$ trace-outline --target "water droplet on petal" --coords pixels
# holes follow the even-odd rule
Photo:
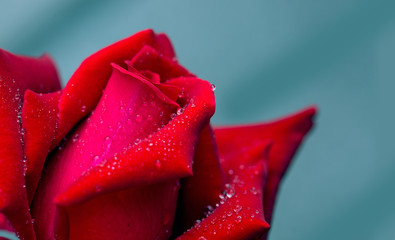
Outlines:
[[[73,136],[72,141],[75,142],[77,141],[79,137],[78,133],[77,133]]]
[[[99,164],[100,158],[100,157],[96,155],[96,156],[93,157],[93,165],[95,165]]]
[[[160,160],[158,160],[160,159],[156,160],[154,164],[155,164],[155,167],[159,169],[160,168],[162,164]]]
[[[82,106],[81,107],[81,111],[83,114],[86,110],[86,106],[84,105]]]
[[[110,148],[112,143],[112,139],[111,138],[107,136],[104,141],[104,143],[105,147]]]
[[[231,198],[235,195],[235,191],[233,187],[231,187],[227,190],[226,194],[227,198]]]
[[[216,89],[216,88],[215,84],[211,84],[212,91],[215,91]]]
[[[135,119],[136,119],[137,122],[141,122],[143,118],[140,114],[137,114]]]
[[[179,108],[177,111],[177,115],[181,115],[184,111],[184,109],[183,108]]]
[[[234,212],[237,213],[241,211],[242,210],[242,206],[240,205],[236,205],[234,209]]]
[[[128,108],[128,114],[132,114],[133,113],[133,109],[131,108],[132,107]]]
[[[251,187],[250,190],[250,191],[253,195],[257,195],[258,193],[258,192],[255,187]]]
[[[242,219],[243,218],[239,215],[240,216],[237,216],[235,221],[237,225],[238,224],[241,223]]]

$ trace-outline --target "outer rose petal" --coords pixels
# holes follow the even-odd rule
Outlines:
[[[195,226],[176,239],[178,240],[197,239],[203,240],[217,240],[228,239],[237,240],[241,240],[252,239],[265,233],[269,227],[268,223],[264,220],[262,200],[263,202],[263,194],[261,190],[265,185],[267,174],[267,159],[270,142],[259,142],[252,146],[244,148],[236,148],[231,156],[227,156],[223,161],[224,170],[228,170],[232,169],[233,173],[228,176],[228,181],[225,192],[220,196],[221,200],[216,209],[204,219],[200,222],[196,222]],[[235,162],[244,163],[243,168],[231,168]]]
[[[216,140],[211,126],[207,124],[200,134],[198,145],[197,145],[194,157],[193,171],[194,175],[181,180],[181,186],[180,197],[178,205],[178,216],[176,219],[176,229],[177,233],[181,233],[192,226],[195,221],[204,217],[204,211],[207,210],[207,206],[214,206],[218,201],[218,197],[224,188],[224,176],[219,162],[219,158],[217,150]]]
[[[21,126],[21,108],[23,101],[23,94],[28,88],[38,92],[48,92],[58,90],[60,86],[55,67],[51,60],[48,56],[44,56],[38,59],[14,55],[5,51],[0,49],[0,177],[0,212],[5,215],[21,239],[35,239],[29,210],[25,185],[23,155],[23,146]]]
[[[312,120],[316,112],[316,107],[311,107],[282,119],[267,123],[256,125],[244,126],[228,128],[219,128],[214,130],[218,141],[220,155],[224,157],[233,154],[233,149],[247,147],[257,142],[267,139],[273,139],[273,145],[269,157],[269,174],[267,183],[264,194],[264,202],[265,218],[270,224],[277,191],[282,177],[285,173],[295,153],[305,136],[312,127]]]
[[[38,94],[29,90],[25,92],[24,102],[22,110],[22,126],[25,132],[23,136],[24,144],[24,150],[27,162],[26,169],[26,186],[29,202],[33,199],[36,188],[41,175],[45,160],[50,149],[56,133],[58,106],[59,99],[61,91],[47,94]]]
[[[56,68],[52,60],[48,55],[44,55],[38,58],[27,57],[23,56],[15,55],[4,50],[0,49],[0,78],[4,81],[15,84],[15,85],[23,95],[25,90],[29,89],[36,92],[45,93],[56,91],[60,89],[60,82],[58,77]]]

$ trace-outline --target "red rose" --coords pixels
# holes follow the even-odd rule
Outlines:
[[[265,239],[271,219],[276,194],[280,181],[300,143],[311,127],[315,111],[313,107],[277,121],[254,125],[211,129],[210,122],[215,107],[214,94],[210,83],[200,79],[178,64],[171,44],[166,35],[145,30],[105,48],[84,60],[63,89],[59,92],[60,86],[55,67],[47,55],[37,59],[17,56],[0,49],[0,228],[15,233],[22,239],[257,239]]]

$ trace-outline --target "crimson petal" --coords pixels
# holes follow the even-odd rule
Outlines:
[[[176,220],[176,232],[182,232],[193,225],[195,221],[204,217],[204,212],[208,206],[214,206],[218,201],[218,197],[224,186],[224,176],[219,161],[216,142],[213,130],[209,124],[207,124],[200,134],[199,141],[197,145],[194,157],[193,171],[194,175],[193,176],[182,179],[181,184],[180,197],[178,205],[178,218]]]
[[[195,148],[199,134],[203,126],[207,123],[214,112],[215,103],[213,94],[210,83],[196,78],[177,78],[170,81],[170,85],[182,88],[187,96],[186,102],[193,102],[181,110],[184,112],[177,115],[164,127],[147,138],[127,149],[123,152],[106,160],[103,164],[98,165],[91,169],[57,197],[56,202],[62,205],[69,205],[92,197],[98,194],[98,187],[101,193],[132,186],[138,186],[151,184],[171,178],[181,178],[192,174],[192,162]],[[111,172],[106,175],[103,172]]]
[[[268,151],[270,146],[270,141],[260,142],[245,148],[235,148],[232,155],[228,155],[222,162],[225,171],[233,170],[232,174],[228,176],[228,183],[225,185],[226,189],[220,196],[220,201],[212,212],[200,222],[198,221],[195,226],[176,239],[183,240],[194,239],[207,240],[226,239],[239,240],[252,239],[265,233],[269,229],[269,224],[265,221],[264,217],[262,201],[263,201],[263,194],[262,190],[266,184]],[[243,167],[233,168],[235,162],[243,164]]]
[[[156,34],[151,30],[145,30],[126,38],[100,50],[84,60],[79,67],[74,73],[65,88],[60,100],[59,107],[59,129],[55,143],[59,143],[64,136],[68,133],[75,124],[90,113],[96,106],[109,79],[111,75],[112,69],[110,63],[115,63],[124,67],[124,59],[130,59],[145,45],[162,45],[156,43]],[[160,39],[157,41],[164,41]]]
[[[23,94],[28,89],[43,93],[59,90],[60,84],[55,67],[51,59],[45,55],[39,58],[33,58],[14,55],[5,51],[0,49],[0,176],[0,213],[6,217],[20,238],[25,239],[35,239],[34,233],[29,210],[26,188],[25,173],[21,119],[21,112],[23,101]]]
[[[35,226],[41,238],[51,237],[57,233],[67,236],[67,218],[61,209],[66,209],[65,213],[89,202],[100,205],[95,199],[107,194],[106,200],[120,197],[130,199],[130,191],[134,192],[133,188],[147,186],[172,179],[176,179],[191,174],[192,157],[199,133],[203,125],[207,123],[214,111],[214,96],[209,83],[198,79],[189,79],[189,85],[184,85],[184,79],[175,79],[168,83],[174,87],[183,88],[187,96],[194,99],[194,105],[185,107],[184,113],[178,115],[162,128],[156,132],[130,146],[120,146],[103,154],[97,154],[92,152],[97,148],[97,144],[92,145],[93,149],[89,147],[89,138],[97,139],[97,136],[91,134],[96,131],[85,132],[91,122],[93,129],[102,116],[105,122],[122,119],[116,112],[128,111],[127,106],[122,110],[116,103],[119,99],[110,102],[110,97],[106,95],[107,88],[116,88],[111,97],[122,97],[129,95],[134,95],[145,88],[139,85],[136,89],[124,86],[129,81],[134,79],[149,85],[151,89],[156,89],[153,85],[138,75],[126,71],[119,67],[115,67],[114,73],[114,83],[110,80],[101,101],[109,101],[107,109],[101,102],[93,113],[76,131],[72,136],[73,141],[68,141],[64,149],[50,161],[47,173],[39,187],[37,195],[33,204],[33,214],[37,220]],[[134,102],[144,110],[143,98],[132,98]],[[103,145],[110,144],[114,146],[119,146],[113,139],[111,143],[104,139]],[[96,134],[105,136],[106,128],[101,127],[97,130],[105,132]],[[88,162],[79,161],[78,153]],[[168,98],[166,101],[174,106],[175,102]],[[159,106],[157,101],[156,106],[165,111],[167,107]],[[132,194],[134,199],[140,199],[138,194]],[[122,83],[118,81],[123,78],[129,78]],[[145,127],[140,127],[144,131],[151,131]],[[162,96],[157,91],[153,96]],[[121,138],[119,142],[125,143],[125,139]],[[162,116],[170,116],[169,111]],[[50,227],[50,232],[46,232],[46,227]],[[99,156],[98,161],[95,160],[95,155]],[[152,106],[149,100],[146,105]],[[63,175],[63,179],[55,180]],[[168,198],[175,199],[172,194]],[[130,131],[133,127],[124,129]],[[172,187],[176,186],[173,180]],[[145,202],[150,205],[150,200]],[[171,224],[166,228],[171,229]],[[121,92],[129,89],[129,92]],[[100,113],[106,111],[105,115]],[[56,173],[62,171],[61,175]],[[156,204],[165,204],[157,202]],[[134,142],[133,138],[129,139]]]
[[[22,109],[22,126],[24,130],[23,141],[24,139],[24,150],[27,162],[26,167],[26,185],[29,202],[32,200],[39,180],[41,176],[42,169],[46,158],[56,134],[57,117],[58,109],[58,104],[61,93],[61,91],[47,94],[38,94],[32,91],[28,90],[25,92],[24,103]]]
[[[157,34],[155,43],[154,43],[153,47],[159,52],[165,56],[171,59],[175,59],[176,57],[176,55],[170,40],[167,36],[166,34],[162,33],[158,34]]]
[[[269,174],[267,186],[265,190],[264,199],[265,219],[270,223],[277,191],[282,177],[285,173],[295,153],[305,136],[311,128],[313,123],[312,120],[316,112],[316,107],[309,107],[299,112],[275,121],[256,125],[242,126],[215,129],[215,133],[217,138],[221,155],[232,154],[232,149],[237,148],[243,148],[263,139],[270,139],[274,142],[269,157]]]
[[[156,184],[142,187],[131,188],[117,192],[113,192],[98,196],[82,203],[73,205],[68,208],[68,217],[70,224],[70,234],[69,239],[93,239],[97,240],[118,239],[168,239],[171,233],[171,229],[175,213],[179,184],[177,180],[170,180]]]

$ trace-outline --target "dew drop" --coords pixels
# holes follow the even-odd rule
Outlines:
[[[94,156],[92,160],[93,160],[93,165],[95,165],[99,164],[100,158],[100,157],[96,155],[97,156]]]
[[[110,148],[112,143],[112,142],[111,138],[107,136],[104,141],[104,145],[108,148]]]
[[[234,212],[237,213],[241,211],[242,210],[242,206],[240,205],[236,205],[234,209]]]
[[[237,225],[238,224],[241,223],[242,219],[243,218],[239,215],[240,216],[237,216],[235,221]]]
[[[128,108],[128,114],[132,114],[133,113],[133,109],[131,108],[132,107]]]
[[[86,106],[84,105],[82,106],[81,107],[81,111],[83,114],[86,110]]]
[[[141,122],[143,118],[140,114],[137,114],[135,119],[136,119],[137,122]]]
[[[184,109],[183,108],[179,108],[177,111],[177,115],[181,115],[184,111]]]
[[[77,133],[73,136],[72,141],[75,142],[78,140],[79,136],[79,134]]]
[[[121,105],[119,109],[121,113],[121,114],[125,114],[125,112],[126,112],[124,107],[122,106]]]
[[[250,191],[253,195],[257,195],[258,193],[258,192],[255,187],[251,187],[250,190]]]
[[[155,167],[159,169],[160,168],[162,164],[160,160],[158,160],[160,159],[156,160],[154,164],[155,164]]]
[[[230,187],[227,191],[226,194],[227,198],[231,198],[235,195],[235,191],[234,188]]]

